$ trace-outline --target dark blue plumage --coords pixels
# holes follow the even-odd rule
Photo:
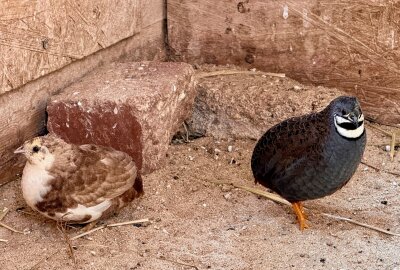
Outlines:
[[[289,201],[293,203],[320,198],[333,193],[347,183],[354,173],[360,163],[366,144],[366,134],[364,128],[364,120],[359,103],[355,97],[339,97],[334,100],[321,112],[288,119],[276,125],[267,131],[260,139],[256,145],[252,156],[251,165],[255,181],[274,191]]]

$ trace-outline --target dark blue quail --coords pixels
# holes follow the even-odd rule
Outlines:
[[[301,231],[307,226],[301,201],[320,198],[332,194],[346,184],[353,175],[361,160],[366,144],[366,133],[364,127],[364,119],[359,102],[355,97],[342,96],[335,99],[322,111],[288,119],[272,127],[260,138],[255,147],[252,156],[251,165],[255,181],[272,190],[291,202],[299,223]]]

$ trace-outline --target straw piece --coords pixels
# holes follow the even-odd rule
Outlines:
[[[16,233],[24,234],[23,233],[23,232],[17,230],[1,222],[0,221],[0,226],[1,226]]]
[[[396,236],[400,236],[400,234],[394,233],[391,232],[377,227],[356,221],[349,218],[341,217],[342,216],[333,215],[326,213],[320,213],[323,215],[327,217],[335,219],[344,221],[357,225],[374,230],[385,234]]]
[[[0,221],[4,219],[4,218],[7,214],[9,211],[10,210],[6,207],[4,207],[2,211],[0,213]]]
[[[396,134],[394,131],[392,134],[392,138],[390,146],[390,158],[392,162],[394,159],[395,150]]]
[[[280,196],[276,194],[261,190],[253,188],[235,184],[233,183],[230,184],[233,185],[233,186],[253,193],[264,197],[276,202],[290,206],[291,206],[291,203]]]
[[[88,231],[75,236],[69,239],[72,241],[87,235],[97,231],[103,229],[107,227],[115,227],[127,225],[138,224],[142,223],[149,222],[149,219],[147,218],[138,220],[123,222],[119,223],[115,223],[106,225],[103,225]]]
[[[204,72],[200,72],[195,75],[197,79],[201,79],[202,78],[226,75],[244,74],[249,75],[263,75],[267,76],[284,78],[286,74],[282,73],[276,73],[257,71],[251,71],[231,70],[220,70],[218,71]]]
[[[400,236],[400,234],[394,233],[391,232],[374,226],[363,223],[347,218],[322,212],[320,212],[321,215],[339,220],[344,221],[360,226],[373,230],[389,235],[396,236]],[[267,192],[253,188],[243,186],[234,184],[231,184],[234,186],[247,191],[260,195],[276,202],[279,202],[283,204],[290,205],[291,205],[288,201],[282,198],[278,198],[281,196],[268,192]],[[319,212],[320,211],[314,210],[311,211],[315,211]]]

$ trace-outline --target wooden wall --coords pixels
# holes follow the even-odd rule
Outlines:
[[[14,177],[21,168],[21,161],[13,152],[23,141],[45,131],[46,114],[45,109],[48,98],[68,85],[73,83],[100,65],[120,59],[129,61],[152,60],[165,60],[165,5],[163,0],[110,1],[106,0],[92,1],[87,0],[79,1],[67,0],[49,1],[26,1],[0,1],[0,66],[3,71],[1,79],[0,112],[0,184]]]
[[[21,1],[3,0],[0,3],[0,69],[1,73],[0,80],[0,94],[20,86],[30,81],[60,68],[68,64],[109,46],[123,39],[137,34],[151,23],[148,19],[162,19],[163,1],[157,0],[153,1],[137,0],[126,1],[122,0],[117,1],[105,0],[94,1],[88,0],[25,0]]]
[[[287,1],[273,0],[258,1],[252,0],[221,0],[217,1],[195,0],[169,0],[167,6],[168,30],[168,40],[173,59],[193,63],[235,64],[275,72],[283,72],[288,76],[304,83],[321,84],[342,89],[359,97],[368,116],[372,119],[381,123],[400,126],[400,1],[380,0],[341,1],[319,0],[291,0]]]

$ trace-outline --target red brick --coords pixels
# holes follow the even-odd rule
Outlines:
[[[114,63],[96,70],[78,82],[64,89],[62,93],[52,97],[47,107],[48,117],[48,130],[57,134],[68,142],[78,144],[93,143],[112,147],[118,150],[126,152],[132,156],[143,173],[148,173],[160,167],[165,157],[171,138],[184,120],[189,117],[194,102],[195,92],[192,66],[184,63],[156,62],[136,62],[132,63]]]

